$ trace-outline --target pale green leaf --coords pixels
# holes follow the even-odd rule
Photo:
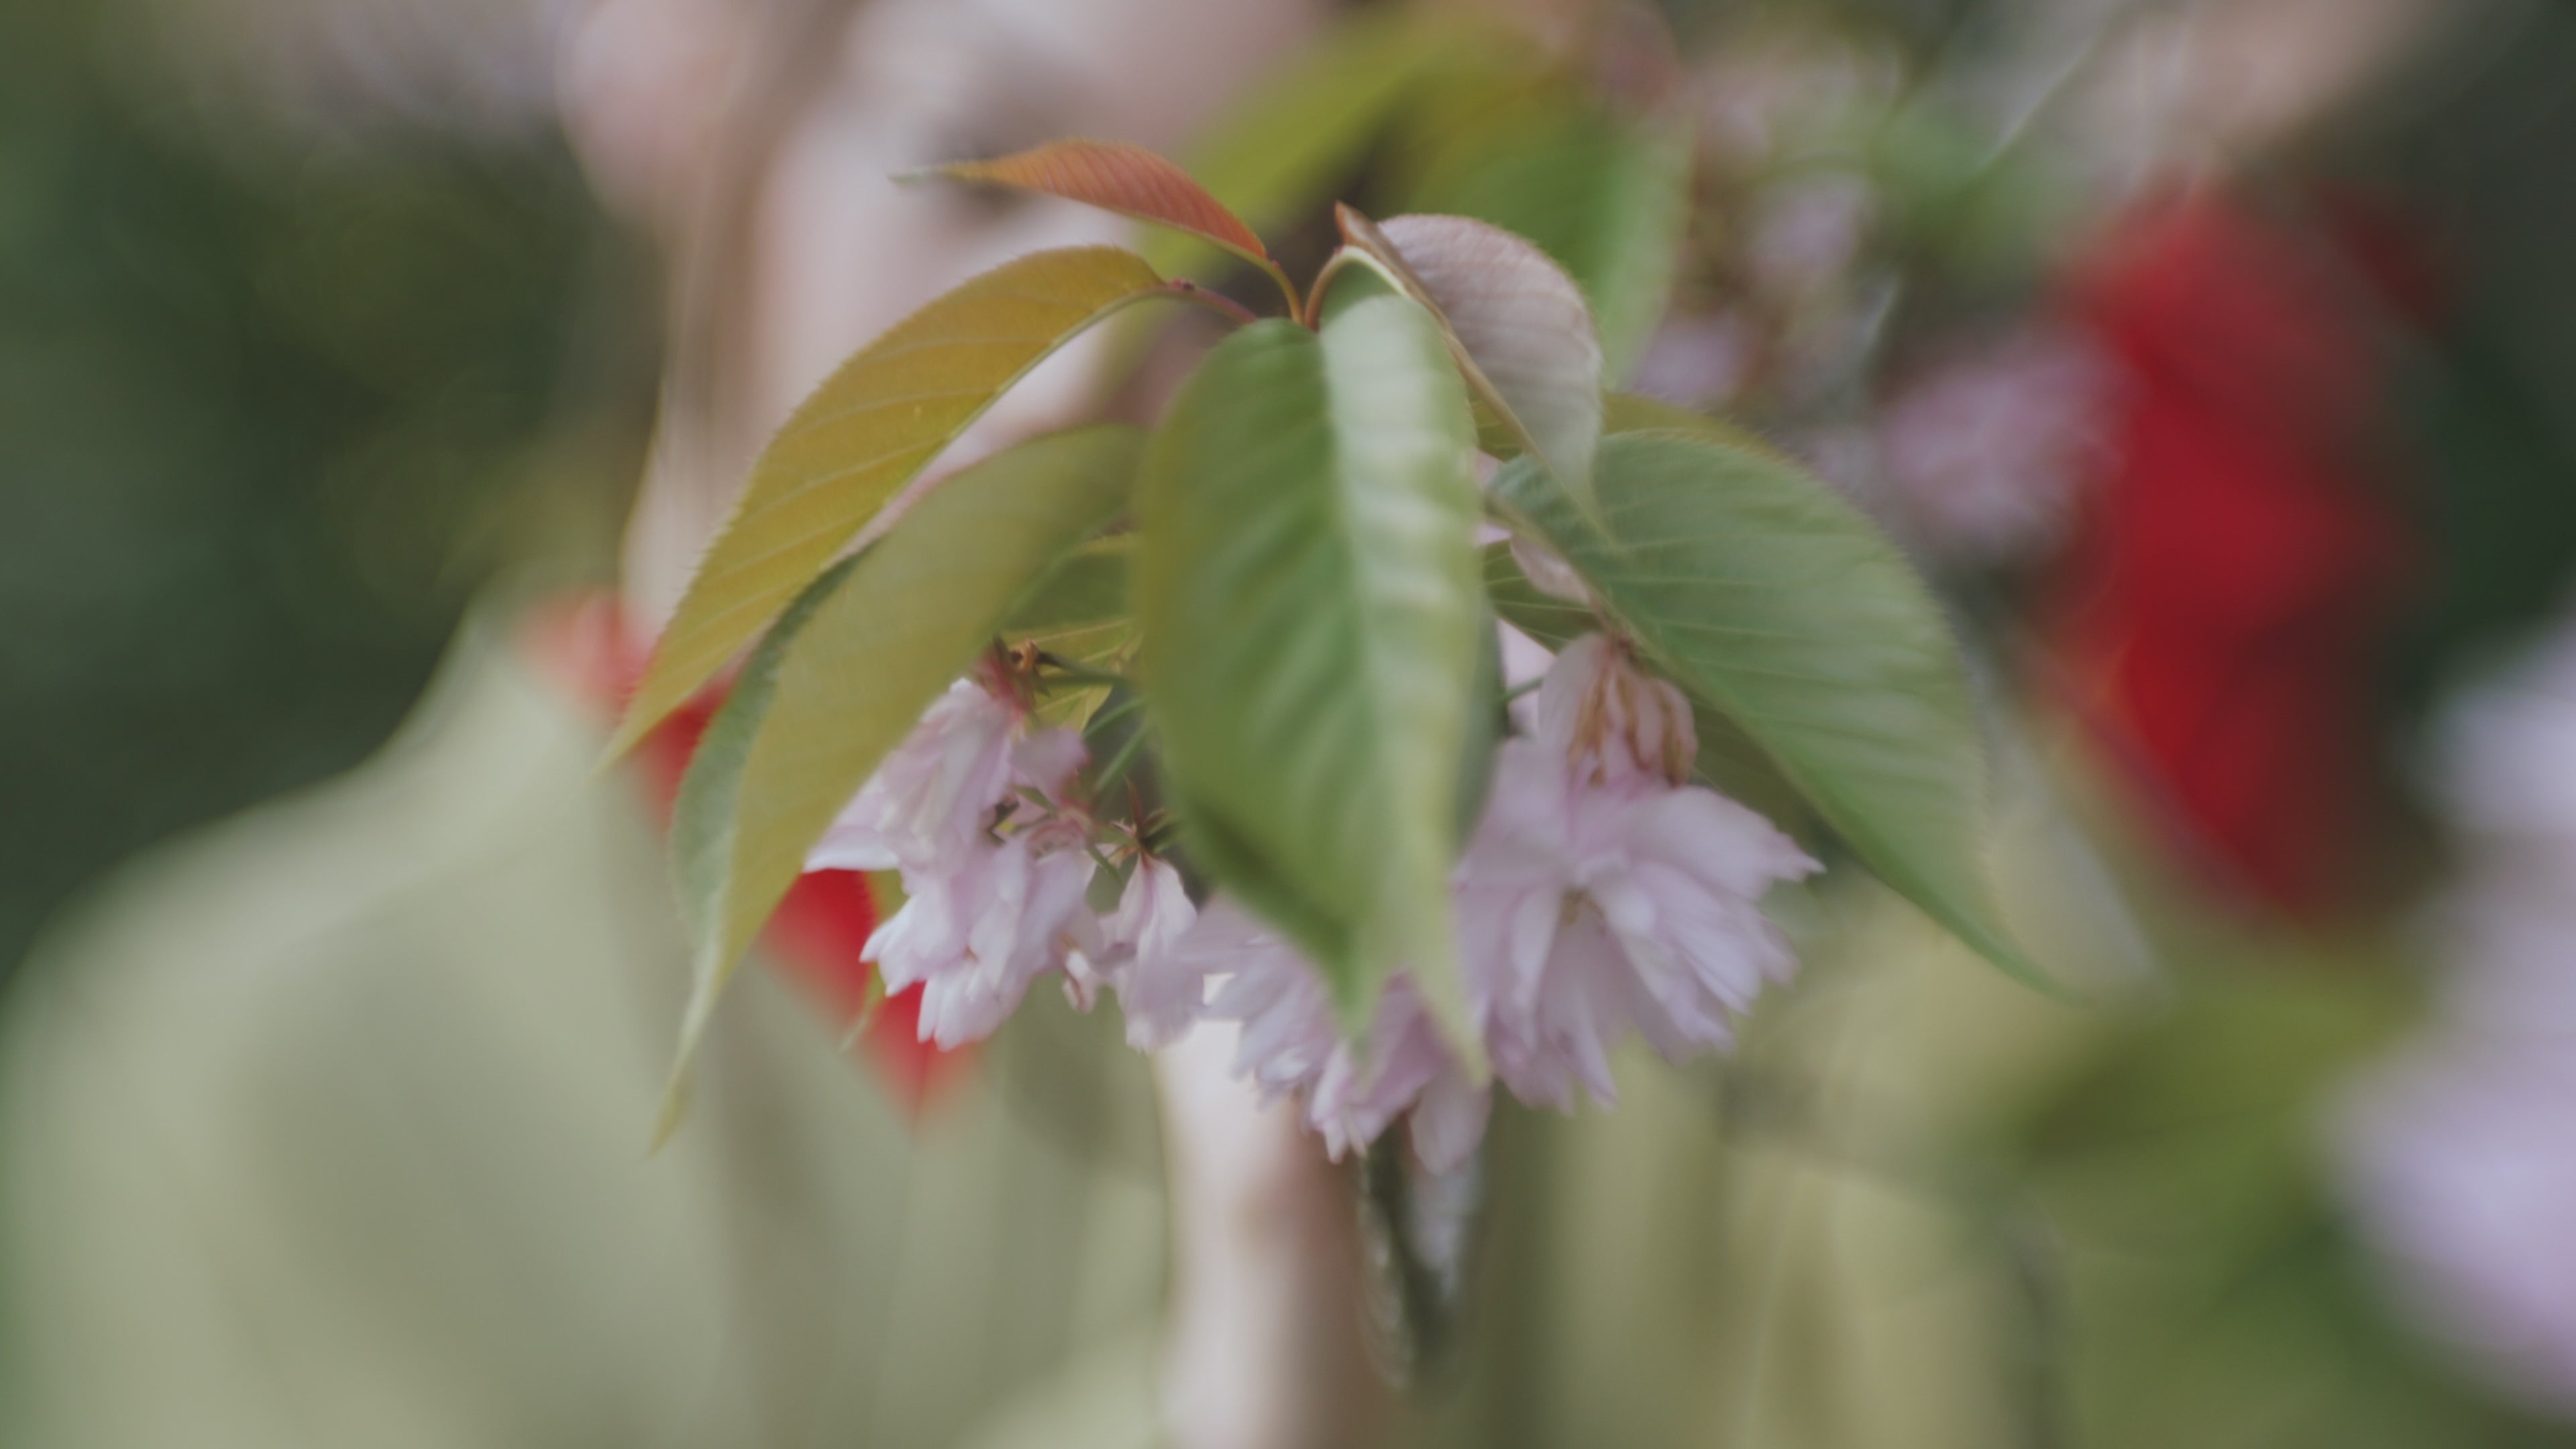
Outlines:
[[[1346,241],[1385,262],[1407,289],[1439,317],[1470,387],[1520,447],[1534,451],[1578,494],[1587,489],[1591,455],[1603,428],[1602,353],[1594,320],[1579,288],[1545,252],[1523,238],[1469,217],[1406,215],[1375,223],[1345,206],[1337,212]]]
[[[1595,481],[1604,524],[1596,529],[1544,469],[1516,460],[1496,476],[1494,490],[1576,567],[1620,624],[1665,673],[1743,728],[1868,867],[1968,943],[2022,979],[2046,986],[1998,924],[1983,863],[1984,755],[1963,665],[1938,606],[1892,544],[1820,482],[1761,454],[1669,432],[1611,435],[1596,456]]]
[[[1622,122],[1584,106],[1565,103],[1533,106],[1450,147],[1407,200],[1418,211],[1474,217],[1535,242],[1580,284],[1598,322],[1608,379],[1626,377],[1665,310],[1688,213],[1691,148],[1680,133]]]
[[[1780,447],[1749,428],[1679,405],[1644,395],[1614,391],[1605,400],[1604,433],[1677,432],[1756,453],[1785,467],[1804,467]]]
[[[1477,1060],[1456,973],[1448,879],[1456,848],[1460,757],[1475,741],[1483,619],[1474,533],[1478,513],[1465,393],[1434,319],[1409,299],[1381,294],[1339,311],[1318,336],[1283,320],[1246,327],[1218,347],[1181,392],[1147,454],[1136,506],[1142,538],[1134,570],[1144,678],[1166,772],[1201,866],[1299,944],[1325,972],[1349,1023],[1362,1026],[1391,970],[1409,966],[1464,1055]]]
[[[1126,618],[1129,611],[1129,575],[1134,536],[1123,534],[1093,541],[1070,554],[1016,608],[1001,631],[1007,640],[1036,642],[1043,647]]]
[[[611,747],[621,752],[717,674],[943,450],[1030,368],[1101,318],[1142,298],[1171,294],[1143,259],[1117,248],[1088,247],[1034,253],[1008,262],[937,299],[850,358],[803,403],[761,454],[736,511],[707,553],[657,648]]]
[[[1066,665],[1115,672],[1131,653],[1135,633],[1130,615],[1128,574],[1133,535],[1122,535],[1093,542],[1072,554],[1024,601],[1000,632],[1007,643],[1032,643]],[[1043,724],[1082,728],[1107,695],[1107,687],[1061,687],[1040,703],[1037,715]]]
[[[908,511],[880,540],[805,591],[755,652],[689,767],[673,826],[684,909],[697,939],[696,972],[662,1131],[676,1123],[690,1059],[739,960],[830,822],[941,692],[963,673],[1065,556],[1102,527],[1126,501],[1143,444],[1134,428],[1105,426],[1049,435],[1004,451],[963,472]]]

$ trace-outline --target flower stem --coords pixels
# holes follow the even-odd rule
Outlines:
[[[1051,660],[1051,666],[1062,679],[1086,686],[1132,687],[1134,681],[1121,674],[1093,669],[1061,660]]]

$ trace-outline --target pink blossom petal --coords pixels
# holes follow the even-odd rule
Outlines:
[[[1483,1140],[1490,1114],[1491,1092],[1473,1086],[1462,1071],[1453,1068],[1438,1075],[1424,1091],[1410,1118],[1409,1129],[1415,1153],[1425,1167],[1435,1173],[1450,1173],[1468,1163]]]

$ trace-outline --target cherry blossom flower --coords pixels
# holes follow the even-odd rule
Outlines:
[[[996,806],[1007,796],[1012,783],[1013,745],[1019,722],[1010,705],[982,683],[972,678],[959,680],[931,706],[913,730],[885,759],[808,855],[807,869],[920,870],[962,858],[985,832]]]
[[[1754,812],[1686,780],[1696,748],[1687,698],[1637,667],[1624,643],[1598,634],[1575,642],[1551,665],[1538,693],[1535,736],[1503,743],[1488,807],[1454,877],[1462,968],[1472,1020],[1500,1080],[1522,1101],[1572,1109],[1577,1084],[1604,1104],[1615,1098],[1610,1055],[1633,1032],[1669,1060],[1730,1044],[1734,1020],[1795,966],[1786,940],[1757,907],[1770,885],[1814,872],[1817,864]],[[1292,947],[1232,902],[1219,899],[1182,938],[1172,964],[1176,975],[1222,978],[1206,1015],[1242,1024],[1236,1069],[1272,1097],[1293,1096],[1334,1157],[1364,1146],[1408,1112],[1415,1154],[1435,1173],[1466,1163],[1483,1134],[1491,1098],[1468,1079],[1406,975],[1391,980],[1359,1047],[1342,1036],[1322,975]]]
[[[1087,1010],[1099,986],[1108,985],[1118,993],[1129,1043],[1141,1051],[1160,1048],[1179,1038],[1197,1018],[1204,1003],[1205,975],[1185,963],[1178,947],[1199,915],[1176,869],[1163,859],[1141,856],[1123,889],[1116,909],[1101,920],[1099,954],[1079,953],[1067,963],[1076,1002]]]
[[[1410,983],[1400,975],[1390,982],[1360,1047],[1343,1036],[1321,974],[1301,954],[1235,904],[1222,898],[1211,904],[1182,942],[1179,966],[1203,976],[1222,975],[1223,981],[1207,1010],[1209,1018],[1242,1023],[1234,1070],[1253,1081],[1267,1099],[1295,1095],[1309,1124],[1336,1160],[1371,1143],[1399,1116],[1413,1110],[1413,1142],[1417,1156],[1434,1171],[1446,1171],[1468,1160],[1483,1134],[1490,1099],[1467,1079]]]
[[[1036,728],[1010,683],[983,669],[944,694],[862,788],[807,857],[807,869],[898,870],[910,899],[871,934],[860,956],[877,967],[888,992],[923,986],[920,1037],[947,1049],[989,1035],[1015,1009],[1036,977],[1063,967],[1076,952],[1101,950],[1085,897],[1097,863],[1088,849],[1089,821],[1063,800],[1066,789],[1087,758],[1081,737],[1071,730]]]
[[[1346,1039],[1323,977],[1295,948],[1227,899],[1198,911],[1171,863],[1140,851],[1115,908],[1102,918],[1090,906],[1098,825],[1066,793],[1086,757],[1078,734],[1035,727],[1009,679],[976,677],[952,687],[861,790],[809,859],[814,868],[899,869],[911,898],[864,945],[890,991],[922,986],[921,1036],[946,1048],[988,1036],[1044,974],[1059,969],[1085,1009],[1104,985],[1118,992],[1131,1044],[1146,1050],[1173,1042],[1202,1016],[1241,1024],[1236,1069],[1270,1097],[1292,1096],[1334,1157],[1364,1147],[1407,1116],[1416,1157],[1435,1173],[1470,1162],[1487,1124],[1491,1093],[1471,1080],[1405,972],[1391,978],[1361,1038]],[[1678,688],[1640,668],[1625,640],[1594,633],[1546,663],[1535,695],[1513,718],[1527,733],[1500,746],[1489,804],[1452,880],[1469,1014],[1501,1081],[1521,1099],[1571,1110],[1577,1085],[1604,1104],[1614,1099],[1610,1055],[1633,1033],[1669,1059],[1730,1044],[1734,1020],[1795,965],[1785,941],[1757,906],[1771,884],[1813,872],[1816,864],[1753,812],[1689,781],[1697,746],[1690,703]]]
[[[1632,1029],[1669,1061],[1732,1043],[1732,1020],[1748,1011],[1766,982],[1785,981],[1796,964],[1785,939],[1757,905],[1772,884],[1812,874],[1818,864],[1760,816],[1714,791],[1685,784],[1697,745],[1687,701],[1676,688],[1637,669],[1620,642],[1598,633],[1577,641],[1561,655],[1539,690],[1537,739],[1507,741],[1498,752],[1496,783],[1457,880],[1461,947],[1471,1008],[1498,1076],[1524,1101],[1571,1109],[1577,1082],[1598,1102],[1615,1100],[1609,1054]]]
[[[947,1049],[988,1036],[1015,1010],[1031,983],[1095,939],[1096,926],[1084,906],[1095,863],[1078,841],[1050,840],[1043,829],[977,848],[937,873],[905,878],[912,895],[903,908],[876,929],[861,952],[862,959],[877,964],[888,992],[924,986],[919,1035]]]
[[[1537,692],[1537,737],[1563,759],[1587,771],[1596,785],[1624,785],[1651,775],[1677,786],[1688,780],[1698,748],[1689,702],[1677,687],[1634,666],[1625,644],[1596,632],[1573,641],[1554,661]]]

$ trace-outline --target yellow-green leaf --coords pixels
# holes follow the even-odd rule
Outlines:
[[[813,844],[881,761],[1071,551],[1099,530],[1126,501],[1143,442],[1135,428],[1105,426],[1049,435],[1002,452],[966,470],[907,512],[881,539],[807,589],[757,649],[690,766],[673,825],[683,904],[697,939],[696,975],[662,1127],[668,1133],[684,1099],[687,1067],[723,990],[755,935],[798,874]]]
[[[1677,432],[1757,453],[1787,467],[1803,467],[1783,449],[1749,428],[1657,398],[1633,393],[1613,392],[1605,398],[1604,433]]]
[[[1095,541],[1072,554],[1019,607],[1001,630],[1006,643],[1033,643],[1050,656],[1070,665],[1111,670],[1121,665],[1131,651],[1135,633],[1129,611],[1128,582],[1133,535],[1122,535]],[[1044,724],[1082,728],[1107,696],[1107,686],[1059,689],[1039,705],[1038,717]]]
[[[1073,553],[1016,609],[1001,631],[1009,641],[1027,640],[1046,647],[1124,619],[1128,612],[1128,574],[1135,538],[1124,534],[1094,541]]]
[[[802,404],[759,457],[742,499],[699,568],[655,652],[611,747],[622,752],[713,677],[1014,381],[1085,328],[1132,302],[1170,292],[1140,257],[1117,248],[1087,247],[1034,253],[987,272],[939,298],[854,355]]]

